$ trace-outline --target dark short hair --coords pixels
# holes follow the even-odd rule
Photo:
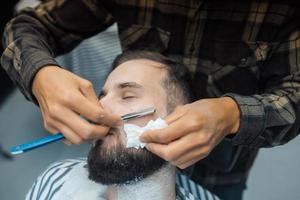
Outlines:
[[[156,52],[136,50],[137,51],[127,51],[117,56],[114,61],[112,65],[112,69],[114,69],[123,63],[127,61],[140,59],[144,59],[156,62],[162,64],[162,67],[165,67],[168,75],[164,81],[163,80],[163,85],[168,95],[168,104],[169,110],[173,108],[179,103],[186,103],[191,102],[192,98],[190,83],[191,82],[190,73],[185,65],[172,59],[161,54]]]

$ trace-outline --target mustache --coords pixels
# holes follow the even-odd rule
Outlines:
[[[106,136],[102,137],[104,138],[97,139],[92,142],[92,146],[95,148],[101,146],[106,137],[110,136],[111,137],[119,137],[121,133],[121,130],[119,128],[113,127],[111,128],[110,128]]]
[[[121,130],[119,128],[113,127],[111,128],[110,128],[107,135],[114,135],[122,133],[121,132]]]

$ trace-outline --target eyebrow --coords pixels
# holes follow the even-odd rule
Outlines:
[[[142,89],[143,87],[143,86],[135,82],[122,82],[124,83],[119,83],[117,86],[118,89],[130,88],[137,89]],[[104,96],[106,95],[107,91],[103,90],[102,90],[98,97],[99,99]]]
[[[117,87],[121,89],[126,88],[134,88],[138,89],[143,88],[143,86],[135,82],[126,82],[118,84],[118,86]]]

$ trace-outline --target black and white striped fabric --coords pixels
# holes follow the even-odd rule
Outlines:
[[[180,200],[180,199],[185,200],[183,199],[190,200],[194,199],[197,200],[220,200],[218,197],[207,190],[205,189],[201,186],[190,179],[186,176],[177,171],[176,176],[176,185],[177,199]],[[181,196],[182,194],[182,198]]]
[[[88,173],[86,167],[86,158],[80,158],[78,159],[70,159],[59,162],[53,164],[43,173],[36,180],[27,194],[26,200],[102,200],[106,199],[106,186],[101,185],[94,182],[88,179]],[[219,198],[192,181],[182,174],[178,172],[176,176],[176,200],[219,200]]]

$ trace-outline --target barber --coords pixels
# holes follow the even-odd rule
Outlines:
[[[189,67],[192,76],[191,85],[196,97],[194,102],[178,108],[166,118],[169,127],[162,130],[145,133],[140,139],[148,143],[147,149],[183,169],[196,163],[192,178],[216,192],[225,190],[236,194],[235,200],[241,198],[247,176],[259,147],[270,147],[283,144],[294,138],[299,132],[299,112],[300,88],[299,61],[300,57],[299,16],[299,7],[287,1],[279,4],[267,1],[237,2],[185,1],[169,3],[162,1],[143,1],[135,3],[131,1],[52,0],[33,9],[24,10],[8,23],[4,36],[4,44],[6,48],[1,59],[2,65],[26,97],[39,105],[43,116],[45,128],[52,133],[62,132],[71,143],[78,144],[91,139],[104,137],[110,127],[120,123],[119,117],[105,111],[99,102],[90,82],[60,67],[54,59],[55,56],[68,52],[83,40],[104,30],[115,22],[118,23],[120,39],[123,50],[134,49],[145,49],[157,51],[181,61]],[[225,151],[216,151],[216,157],[208,158],[220,145]],[[90,123],[79,116],[81,115],[95,123]],[[228,168],[223,170],[222,163]],[[207,156],[207,162],[201,160]],[[222,158],[227,158],[223,163]]]

